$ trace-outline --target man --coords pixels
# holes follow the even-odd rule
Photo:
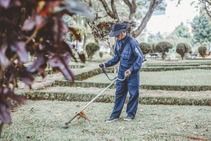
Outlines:
[[[102,68],[103,67],[109,67],[114,65],[120,62],[118,72],[118,77],[119,79],[123,79],[124,77],[128,78],[123,81],[117,80],[116,82],[115,103],[110,118],[105,121],[107,122],[111,122],[116,121],[119,119],[122,109],[124,105],[127,94],[129,92],[130,97],[129,98],[129,102],[128,102],[126,111],[127,113],[127,117],[123,120],[129,121],[133,120],[135,117],[138,105],[139,89],[139,71],[142,65],[143,57],[144,59],[143,54],[139,47],[139,45],[137,41],[127,33],[128,26],[124,23],[117,23],[112,26],[112,30],[109,34],[110,37],[114,37],[116,38],[116,42],[114,46],[114,55],[112,59],[103,64],[98,65]]]

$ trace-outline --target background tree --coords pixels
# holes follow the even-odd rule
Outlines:
[[[177,37],[180,38],[186,38],[187,39],[191,37],[191,35],[188,27],[183,24],[185,23],[182,23],[176,27],[172,33],[173,34]]]
[[[144,55],[149,53],[151,50],[151,45],[147,43],[143,42],[141,44],[140,42],[140,47]]]
[[[183,61],[185,54],[190,53],[191,53],[191,47],[186,43],[179,43],[179,45],[178,43],[176,47],[176,51],[179,55],[180,53],[180,55]]]
[[[171,49],[173,46],[171,43],[164,41],[160,42],[155,46],[156,51],[160,53],[161,53],[163,61],[165,59],[167,51],[168,53],[170,48]]]
[[[147,36],[147,41],[150,43],[154,43],[155,42],[156,43],[164,39],[164,38],[159,31],[158,33],[154,34],[149,34],[148,38]]]
[[[99,45],[95,43],[89,43],[86,45],[86,49],[85,47],[87,55],[89,59],[92,59],[93,56],[96,52],[97,51],[99,50]]]
[[[78,1],[72,0],[64,1],[66,0],[43,1],[31,0],[0,0],[0,70],[0,131],[2,130],[3,124],[11,123],[10,106],[13,102],[21,103],[24,99],[22,96],[16,95],[14,91],[18,84],[19,79],[31,88],[31,86],[34,80],[34,76],[38,75],[45,76],[45,69],[48,63],[53,68],[59,70],[67,80],[73,81],[74,77],[72,72],[68,66],[69,61],[72,55],[72,48],[65,43],[63,36],[67,29],[66,25],[62,22],[62,16],[65,14],[72,15],[76,13],[82,14],[86,16],[91,16],[88,7]],[[28,54],[34,55],[35,59],[31,61],[31,65],[25,65],[28,61]]]
[[[132,27],[131,30],[131,34],[135,37],[136,37],[141,34],[142,30],[143,31],[151,17],[154,11],[159,11],[165,10],[166,5],[165,0],[149,0],[151,1],[145,0],[144,1],[138,0],[122,0],[124,1],[118,0],[108,0],[110,1],[102,0],[92,2],[92,0],[85,0],[89,5],[93,7],[97,13],[94,22],[90,23],[89,24],[93,31],[94,30],[98,32],[93,35],[98,38],[105,38],[101,36],[98,35],[102,35],[102,30],[98,28],[96,28],[97,26],[96,25],[100,24],[102,22],[110,22],[108,27],[105,23],[104,25],[107,27],[106,30],[110,30],[111,24],[120,21],[128,21]],[[129,9],[129,13],[126,13],[127,9]],[[140,23],[139,25],[133,24],[135,23]],[[117,8],[116,4],[117,5],[119,6]]]
[[[200,16],[198,16],[194,17],[194,18],[191,25],[192,25],[193,38],[193,42],[196,43],[204,44],[205,42],[205,44],[211,42],[211,23],[206,16],[202,15]]]
[[[209,0],[199,0],[199,2],[203,5],[202,8],[203,6],[202,11],[203,9],[210,18],[211,18],[211,1]]]
[[[198,49],[198,51],[201,57],[202,55],[203,59],[207,54],[207,50],[206,46],[202,45],[204,46],[200,46]]]

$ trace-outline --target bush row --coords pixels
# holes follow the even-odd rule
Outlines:
[[[94,94],[86,94],[62,93],[44,92],[30,92],[24,94],[28,99],[37,100],[50,100],[69,101],[74,101],[87,102],[92,100],[96,95]],[[139,97],[139,103],[144,104],[155,104],[174,105],[198,105],[211,106],[211,99],[195,99],[187,98],[169,97],[149,97],[145,96],[143,97]],[[103,95],[96,99],[95,103],[96,102],[113,103],[114,99],[114,96],[112,95]]]
[[[187,85],[189,86],[172,85],[145,85],[143,84],[139,87],[143,89],[154,90],[162,90],[179,91],[204,91],[211,90],[211,86],[207,85],[206,87],[205,85],[199,86],[201,85],[195,86],[196,85],[191,86]],[[50,86],[62,86],[79,87],[87,88],[91,87],[104,88],[110,83],[103,83],[87,82],[74,82],[74,83],[66,81],[58,81],[60,80],[56,81]],[[112,89],[116,87],[113,84],[110,88]]]
[[[161,42],[157,43],[159,44],[151,44],[153,45],[144,42],[140,43],[140,47],[144,55],[145,54],[152,53],[157,53],[155,52],[161,53],[162,59],[165,59],[167,51],[168,53],[170,48],[171,49],[174,46],[170,43],[165,41]],[[178,43],[176,46],[176,52],[180,55],[183,60],[185,56],[185,55],[189,53],[190,54],[192,54],[191,46],[189,44],[185,43]],[[198,53],[203,57],[207,56],[208,55],[209,55],[207,47],[204,45],[202,45],[198,47]]]

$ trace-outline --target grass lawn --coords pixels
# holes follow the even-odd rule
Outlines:
[[[114,140],[129,140],[127,141],[136,140],[166,140],[170,141],[179,140],[190,140],[194,138],[207,140],[211,140],[211,107],[195,106],[174,106],[154,105],[156,106],[148,105],[140,105],[138,110],[136,119],[131,122],[126,122],[121,119],[117,122],[110,124],[103,122],[110,114],[113,104],[98,103],[94,103],[86,110],[91,122],[84,121],[83,119],[76,120],[72,122],[68,129],[61,128],[67,120],[71,118],[76,111],[86,104],[81,102],[69,102],[47,101],[27,101],[27,103],[19,108],[12,114],[13,118],[13,124],[10,126],[5,126],[3,131],[2,138],[3,141],[68,141],[86,141],[103,140],[107,141]],[[125,109],[122,116],[125,116]]]
[[[183,85],[211,85],[211,79],[208,78],[211,78],[211,70],[193,69],[194,70],[189,70],[171,71],[153,72],[141,72],[141,80],[142,84],[147,85]],[[86,80],[83,81],[87,82],[108,82],[108,83],[110,82],[103,73],[99,75],[97,75]],[[110,73],[109,75],[111,78],[115,76],[115,74]]]

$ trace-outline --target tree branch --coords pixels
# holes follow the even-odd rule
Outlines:
[[[116,19],[118,18],[115,16],[115,15],[110,9],[106,1],[104,0],[100,0],[100,1],[102,4],[106,12],[111,18]]]
[[[207,5],[205,3],[205,9],[208,16],[211,17],[211,11],[209,11],[209,9]]]
[[[180,5],[181,1],[182,0],[178,0],[177,5],[177,6]]]
[[[91,8],[92,6],[92,1],[90,0],[88,2],[88,4]]]
[[[114,1],[115,0],[111,0],[111,6],[113,13],[118,21],[119,21],[119,18],[116,8]]]
[[[133,17],[135,15],[137,6],[136,5],[136,0],[132,0],[132,2],[131,2],[128,0],[124,0],[124,2],[129,8],[130,12],[129,16],[129,20],[131,20]]]
[[[143,31],[152,15],[154,11],[154,10],[157,6],[162,0],[151,0],[150,3],[149,9],[148,10],[146,14],[140,24],[136,30],[132,32],[132,34],[135,38],[136,37],[141,34],[142,30]]]

